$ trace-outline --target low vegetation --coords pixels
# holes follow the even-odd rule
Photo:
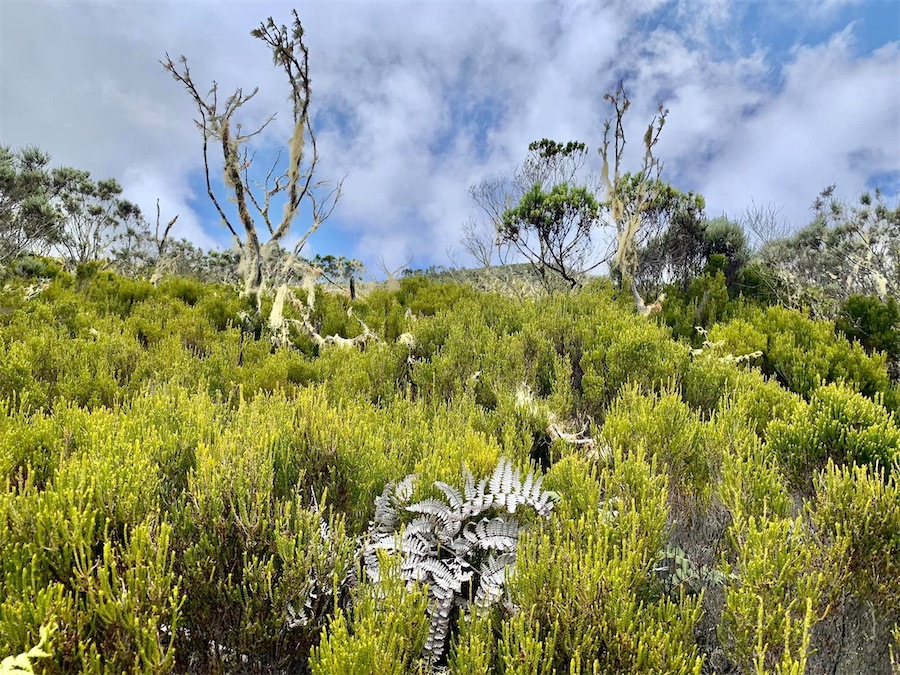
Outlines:
[[[416,276],[352,302],[342,294],[319,293],[307,320],[322,334],[354,338],[367,326],[379,338],[351,348],[320,344],[298,328],[281,347],[236,288],[169,277],[157,286],[95,270],[78,276],[57,270],[51,281],[9,275],[0,297],[0,470],[0,655],[31,654],[34,672],[485,672],[888,672],[900,599],[900,484],[896,393],[882,352],[867,353],[833,325],[788,309],[748,307],[709,329],[705,348],[674,340],[663,316],[641,318],[606,281],[592,282],[576,292],[522,301]],[[726,358],[755,351],[756,359]]]

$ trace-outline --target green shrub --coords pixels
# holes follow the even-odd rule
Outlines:
[[[62,265],[57,261],[51,258],[29,255],[21,258],[15,262],[14,268],[17,275],[24,277],[29,277],[50,279],[54,279],[63,272]]]
[[[720,459],[720,448],[706,445],[699,417],[674,393],[642,395],[633,385],[624,390],[610,408],[602,428],[602,437],[613,447],[621,448],[627,453],[637,447],[656,457],[658,465],[668,473],[672,490],[683,490],[705,502],[708,498],[713,476],[717,470]]]
[[[169,277],[162,280],[158,287],[159,292],[163,295],[179,300],[189,306],[194,306],[203,298],[207,295],[209,287],[198,280],[176,277]]]
[[[791,390],[808,398],[819,385],[843,381],[870,398],[888,387],[888,379],[884,355],[867,355],[860,345],[849,343],[845,338],[835,335],[832,322],[813,320],[799,312],[779,307],[770,307],[765,312],[752,315],[750,319],[756,328],[767,335],[767,345],[763,352],[763,366],[766,372],[776,376]]]
[[[675,601],[667,597],[653,598],[650,570],[665,539],[667,478],[658,474],[639,448],[627,456],[614,448],[610,467],[603,468],[598,477],[602,499],[597,512],[575,519],[562,520],[520,537],[516,575],[511,581],[511,597],[528,621],[525,627],[515,629],[520,635],[527,627],[530,643],[542,642],[545,648],[555,649],[552,665],[560,672],[636,672],[701,673],[703,660],[693,643],[692,632],[701,614],[698,601],[684,596]],[[537,644],[529,650],[536,656]]]
[[[777,384],[774,380],[765,378],[759,371],[746,365],[724,362],[714,357],[704,355],[693,359],[685,375],[682,388],[684,400],[706,419],[726,405],[740,408],[746,421],[762,438],[771,420],[785,418],[802,403],[801,399]]]
[[[585,411],[598,416],[626,384],[633,383],[643,391],[658,391],[666,386],[679,383],[689,365],[689,348],[671,340],[665,331],[639,318],[626,323],[610,322],[604,326],[598,326],[596,341],[601,343],[598,347],[590,350],[586,347],[580,366],[583,372],[582,386],[583,390],[582,401]]]
[[[349,675],[369,675],[373,673],[388,675],[404,675],[415,672],[427,638],[429,622],[426,611],[429,596],[420,585],[408,586],[399,573],[399,564],[395,560],[392,566],[390,556],[384,556],[382,563],[383,576],[377,585],[363,584],[354,593],[352,609],[349,613],[338,613],[323,632],[320,644],[313,649],[310,665],[313,675],[331,675],[335,673],[345,673]]]
[[[835,327],[849,339],[857,341],[870,353],[874,351],[884,351],[894,360],[900,359],[900,305],[895,298],[890,297],[884,302],[875,297],[855,295],[848,298],[842,305]]]
[[[797,409],[788,419],[772,421],[766,432],[768,445],[795,479],[807,485],[813,474],[830,459],[840,464],[851,463],[880,466],[890,471],[893,463],[900,455],[900,431],[892,415],[877,401],[870,400],[843,385],[829,385],[815,390],[808,405]]]
[[[343,296],[321,293],[312,318],[319,332],[355,335],[364,321],[383,338],[360,349],[321,348],[297,331],[291,347],[275,349],[253,307],[226,286],[169,280],[156,289],[88,265],[77,278],[62,272],[41,293],[25,299],[26,280],[11,278],[0,299],[0,654],[22,654],[39,641],[41,626],[59,626],[48,657],[33,662],[35,672],[424,672],[431,592],[390,571],[387,585],[373,586],[356,564],[385,484],[405,474],[419,475],[411,500],[434,506],[436,480],[453,485],[463,470],[487,476],[504,456],[523,473],[544,471],[544,488],[561,494],[551,519],[523,532],[503,603],[481,613],[452,613],[450,651],[436,665],[454,672],[693,672],[722,668],[800,673],[833,625],[818,626],[845,587],[848,602],[874,604],[878,635],[888,635],[900,600],[897,540],[898,386],[888,382],[882,354],[871,356],[834,333],[834,325],[779,308],[761,309],[730,300],[707,337],[725,344],[694,355],[652,320],[635,316],[631,298],[594,281],[575,294],[516,300],[416,278],[350,303]],[[737,364],[719,357],[758,349],[765,358]],[[583,433],[589,444],[553,440],[553,429]]]
[[[711,274],[707,273],[692,280],[688,292],[683,294],[677,285],[668,285],[665,290],[667,297],[663,305],[663,320],[671,329],[674,337],[692,341],[696,335],[696,326],[707,328],[723,318],[729,312],[729,296],[724,273],[719,270]]]
[[[830,461],[825,469],[817,477],[815,502],[810,505],[812,521],[817,529],[830,539],[833,546],[846,547],[847,553],[846,583],[855,596],[876,604],[896,615],[900,604],[900,485],[895,474],[887,477],[883,468],[860,466],[839,467]]]
[[[719,632],[721,641],[738,667],[745,672],[804,672],[810,651],[811,632],[840,594],[842,554],[836,560],[820,548],[800,517],[794,518],[735,518],[728,532],[736,560],[727,570],[739,580],[727,587]]]

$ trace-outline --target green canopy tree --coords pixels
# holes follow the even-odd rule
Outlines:
[[[599,222],[600,206],[587,181],[579,182],[578,175],[585,163],[588,149],[584,143],[572,141],[564,143],[543,139],[529,144],[529,153],[524,163],[511,177],[503,176],[487,179],[470,189],[470,196],[487,215],[492,226],[492,232],[479,234],[476,228],[470,226],[463,242],[468,251],[486,267],[490,267],[495,253],[501,264],[513,261],[507,254],[511,250],[531,266],[545,291],[549,292],[561,287],[572,289],[581,284],[585,276],[608,259],[599,256],[592,233]]]
[[[62,190],[68,186],[78,173],[74,168],[49,168],[50,156],[36,147],[30,146],[14,151],[8,146],[0,146],[0,265],[6,264],[21,254],[28,252],[47,252],[51,246],[59,242],[63,219],[55,201]]]
[[[617,197],[627,218],[634,218],[639,225],[632,244],[634,248],[633,280],[635,285],[646,291],[652,289],[658,290],[664,284],[677,283],[683,288],[687,287],[692,279],[699,274],[707,260],[705,236],[706,225],[703,216],[705,202],[702,196],[691,192],[684,192],[659,179],[648,181],[640,175],[628,173],[622,176],[617,187]],[[649,195],[642,204],[639,190],[646,190]]]

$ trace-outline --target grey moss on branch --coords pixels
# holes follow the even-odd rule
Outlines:
[[[234,238],[240,253],[240,271],[245,295],[257,298],[257,311],[261,311],[262,296],[267,288],[289,282],[304,266],[298,258],[309,238],[331,214],[342,193],[342,179],[333,184],[316,178],[319,154],[309,114],[310,100],[309,51],[303,40],[304,30],[295,10],[292,28],[276,25],[271,17],[250,33],[272,50],[273,63],[284,71],[288,82],[292,109],[293,127],[288,143],[287,166],[279,173],[282,155],[280,150],[261,183],[254,169],[255,154],[245,146],[252,138],[261,134],[275,118],[274,113],[252,132],[242,134],[241,123],[234,120],[235,114],[258,93],[258,87],[246,94],[239,88],[220,105],[216,81],[205,96],[200,93],[191,75],[186,57],[181,56],[176,64],[168,54],[162,64],[175,80],[184,86],[197,108],[200,117],[194,120],[203,137],[202,149],[207,192],[224,225]],[[264,265],[269,249],[280,249],[304,201],[310,205],[312,218],[305,231],[273,270]],[[213,187],[210,164],[210,142],[218,144],[222,152],[225,199]],[[275,219],[270,212],[272,199],[282,194],[285,202],[281,219]],[[235,204],[239,226],[235,225],[223,205],[226,200]],[[260,237],[261,233],[268,238],[264,243]]]

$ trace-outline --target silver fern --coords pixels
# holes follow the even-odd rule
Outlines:
[[[541,490],[543,476],[535,478],[530,471],[522,481],[520,474],[507,459],[501,458],[492,475],[477,482],[469,471],[465,471],[462,491],[441,481],[433,484],[447,500],[431,499],[409,504],[417,477],[414,473],[397,483],[389,482],[375,502],[375,515],[363,553],[367,576],[376,584],[381,577],[377,551],[382,550],[402,556],[401,572],[409,583],[419,582],[428,585],[430,596],[430,630],[424,654],[432,662],[437,661],[444,652],[454,606],[466,611],[484,609],[503,599],[505,580],[514,567],[520,524],[512,515],[519,507],[529,507],[542,517],[547,518],[559,497],[556,493]]]

